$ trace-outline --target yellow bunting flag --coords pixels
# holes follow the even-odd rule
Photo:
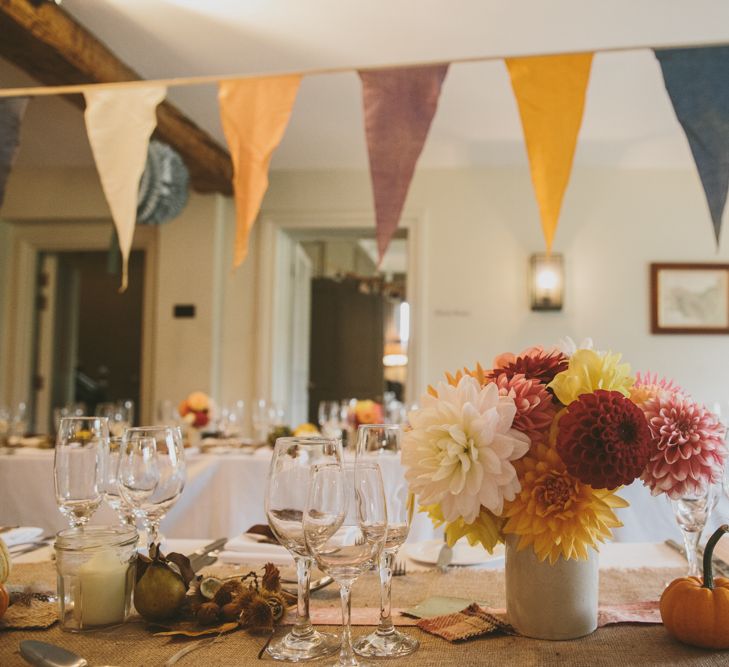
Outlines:
[[[150,136],[156,127],[156,108],[166,95],[166,86],[150,85],[124,89],[87,89],[84,93],[86,103],[85,120],[89,140],[103,190],[111,211],[119,242],[123,263],[121,292],[126,290],[128,281],[127,266],[135,228],[140,180],[146,164]]]
[[[532,179],[540,212],[543,231],[548,251],[551,247],[558,223],[563,197],[569,180],[578,134],[582,120],[587,86],[589,78],[593,53],[584,54],[511,58],[505,60],[520,113],[530,165]]]
[[[301,80],[301,75],[290,75],[236,80],[221,82],[219,86],[219,103],[223,128],[233,163],[237,226],[234,257],[234,266],[239,266],[247,256],[249,236],[268,186],[268,168],[273,152],[279,144],[287,127]]]

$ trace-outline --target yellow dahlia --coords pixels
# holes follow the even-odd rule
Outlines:
[[[527,455],[514,463],[523,489],[513,501],[506,503],[503,516],[507,519],[504,529],[505,533],[519,536],[518,551],[531,546],[541,561],[548,559],[553,565],[561,555],[565,559],[588,559],[588,547],[597,547],[597,543],[611,538],[611,528],[623,526],[612,509],[629,506],[627,502],[608,489],[595,489],[571,476],[554,448],[543,444],[534,444]]]
[[[460,538],[466,537],[470,545],[474,546],[479,542],[490,554],[498,543],[503,542],[503,535],[501,529],[503,525],[503,520],[493,515],[490,511],[483,507],[475,521],[469,524],[461,518],[447,524],[439,505],[435,504],[419,508],[420,510],[427,513],[434,526],[438,527],[446,522],[445,533],[447,544],[452,547]]]
[[[577,351],[570,359],[568,368],[555,376],[554,380],[548,385],[563,405],[569,405],[581,395],[587,393],[591,393],[598,389],[621,392],[626,397],[630,395],[630,389],[634,383],[629,363],[619,363],[622,355],[608,353],[601,355],[593,350],[582,349]]]

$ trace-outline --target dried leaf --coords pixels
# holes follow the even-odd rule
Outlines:
[[[195,622],[183,621],[171,626],[168,630],[154,633],[154,636],[176,636],[197,637],[229,632],[239,628],[238,622],[228,622],[218,625],[206,627],[202,627]]]

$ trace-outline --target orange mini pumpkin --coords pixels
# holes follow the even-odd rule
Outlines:
[[[712,568],[712,558],[715,545],[723,535],[729,531],[729,525],[722,525],[710,538],[705,549],[703,561],[703,582],[697,577],[683,577],[672,581],[662,594],[660,601],[660,611],[662,620],[669,634],[684,643],[704,648],[723,649],[729,648],[729,579],[721,577],[714,579]]]
[[[10,600],[8,592],[4,585],[0,584],[0,618],[2,618],[6,611],[9,605]]]

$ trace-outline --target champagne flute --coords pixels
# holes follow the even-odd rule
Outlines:
[[[168,511],[178,500],[184,488],[186,477],[186,465],[184,456],[183,437],[179,427],[163,426],[130,428],[125,431],[122,443],[120,474],[120,488],[123,499],[134,507],[134,514],[143,520],[147,536],[147,547],[154,543],[161,543],[164,538],[159,531],[160,523]],[[127,484],[132,466],[134,457],[142,457],[144,453],[140,443],[144,442],[147,452],[151,451],[150,439],[154,441],[159,480],[150,494],[144,488],[136,488]],[[148,461],[151,455],[147,453]]]
[[[336,665],[350,667],[361,665],[354,653],[351,637],[351,588],[357,578],[378,562],[387,535],[387,511],[383,484],[379,466],[371,463],[344,464],[344,466],[318,465],[312,469],[308,499],[303,523],[306,542],[320,569],[333,577],[340,587],[343,631],[339,660]]]
[[[73,417],[61,419],[57,436],[54,457],[54,479],[56,499],[59,509],[67,518],[72,528],[85,526],[102,501],[101,480],[101,460],[104,448],[108,447],[109,433],[106,418],[90,417]]]
[[[391,615],[391,592],[392,572],[396,554],[408,536],[413,515],[414,506],[404,474],[404,469],[399,465],[400,447],[402,431],[399,425],[372,424],[359,426],[357,437],[356,460],[358,464],[381,461],[388,457],[397,457],[396,465],[386,468],[387,472],[393,474],[393,479],[388,479],[386,500],[388,521],[387,538],[379,562],[381,608],[379,625],[375,631],[358,639],[354,646],[355,653],[367,657],[393,657],[409,655],[418,649],[419,643],[417,639],[395,629]]]
[[[686,558],[688,562],[688,576],[702,577],[699,562],[698,551],[699,541],[704,528],[711,513],[718,502],[720,490],[716,485],[706,483],[698,492],[687,494],[677,499],[671,499],[671,504],[679,527],[683,536]]]
[[[293,629],[282,638],[270,644],[267,651],[275,659],[297,662],[315,658],[335,652],[339,647],[339,638],[335,635],[315,631],[311,624],[309,616],[309,589],[312,560],[305,542],[302,521],[308,495],[309,473],[313,465],[326,463],[341,467],[342,459],[341,443],[333,439],[313,438],[278,438],[275,445],[268,476],[264,503],[267,519],[274,534],[293,556],[296,564],[298,580],[297,620]]]

